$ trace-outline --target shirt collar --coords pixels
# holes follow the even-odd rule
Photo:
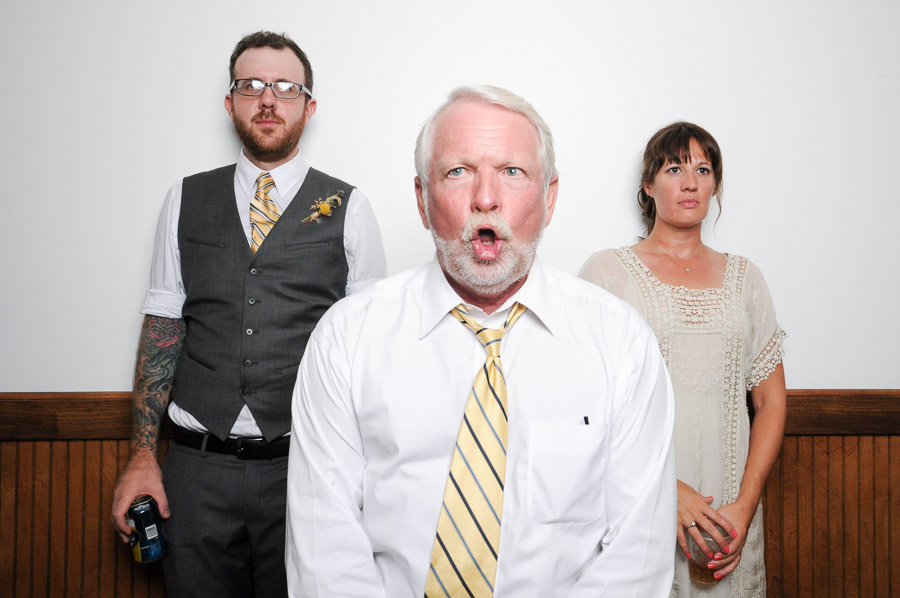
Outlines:
[[[499,311],[506,311],[515,302],[519,302],[526,307],[531,314],[552,334],[559,324],[559,318],[565,316],[561,305],[554,305],[553,291],[546,272],[540,260],[536,258],[525,282],[521,288],[500,307]],[[423,338],[455,307],[464,302],[448,283],[436,256],[427,270],[423,290],[419,339]]]
[[[298,185],[307,176],[310,166],[304,162],[299,151],[297,155],[289,161],[267,172],[273,177],[278,196],[289,201],[293,197],[285,198],[285,193]],[[242,149],[237,162],[236,176],[241,188],[248,197],[256,192],[256,180],[262,171],[259,167],[253,164],[244,154]]]

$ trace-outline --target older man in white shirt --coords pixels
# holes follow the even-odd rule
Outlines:
[[[458,88],[424,126],[416,147],[416,190],[421,218],[436,240],[437,260],[388,279],[337,303],[322,319],[310,338],[294,392],[288,482],[287,573],[292,597],[524,597],[629,596],[643,598],[668,595],[673,575],[675,486],[672,446],[673,401],[669,380],[654,337],[636,311],[604,291],[534,260],[541,233],[552,217],[558,191],[552,137],[546,124],[528,103],[508,91],[492,87]]]

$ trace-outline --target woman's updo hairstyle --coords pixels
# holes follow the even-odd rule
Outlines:
[[[644,192],[644,183],[652,184],[661,168],[668,163],[681,164],[690,161],[690,143],[692,139],[698,143],[712,169],[715,182],[714,192],[721,214],[722,168],[722,161],[720,149],[715,139],[704,129],[697,125],[686,122],[676,122],[657,131],[648,142],[644,152],[641,182],[637,197],[645,222],[647,235],[651,232],[655,223],[656,213],[655,200]]]

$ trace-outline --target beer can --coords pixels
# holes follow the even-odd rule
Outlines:
[[[159,513],[155,499],[148,495],[144,495],[137,498],[127,511],[127,523],[132,529],[130,543],[134,560],[140,563],[148,563],[160,559],[167,553],[168,547],[165,537],[164,523]]]

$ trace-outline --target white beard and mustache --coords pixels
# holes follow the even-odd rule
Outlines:
[[[432,227],[432,234],[441,263],[450,277],[481,296],[490,297],[497,296],[528,274],[534,261],[544,228],[543,224],[533,240],[527,243],[521,243],[515,239],[506,219],[497,212],[475,212],[469,217],[459,238],[448,240],[440,238]],[[496,232],[496,240],[503,240],[503,245],[498,258],[488,261],[482,260],[477,257],[472,246],[472,239],[481,228],[491,228]]]

